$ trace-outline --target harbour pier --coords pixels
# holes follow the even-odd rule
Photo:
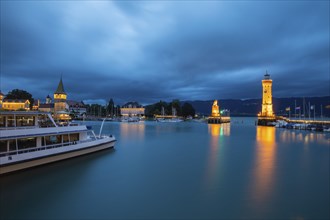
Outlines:
[[[297,124],[306,124],[318,126],[328,126],[329,128],[330,124],[330,121],[322,120],[313,120],[297,119],[291,119],[281,116],[277,116],[275,121],[282,120],[288,123]]]

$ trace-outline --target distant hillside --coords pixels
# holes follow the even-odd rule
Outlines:
[[[218,104],[220,105],[220,109],[229,109],[232,116],[256,116],[261,109],[261,99],[249,99],[245,100],[231,99],[218,99]],[[303,97],[293,97],[291,98],[273,98],[273,104],[274,110],[277,115],[282,115],[286,114],[285,109],[289,106],[291,109],[291,115],[294,114],[295,100],[296,102],[296,107],[301,106],[301,113],[303,113]],[[308,107],[310,102],[310,105],[315,105],[315,113],[316,117],[320,116],[321,112],[321,104],[322,106],[322,112],[323,116],[330,117],[330,96],[323,97],[305,97],[305,108],[306,116],[308,113]],[[191,104],[194,108],[196,112],[205,115],[209,115],[211,110],[212,105],[214,100],[210,100],[206,101],[185,101],[181,103],[187,102]],[[314,115],[314,110],[311,110],[311,115]],[[299,110],[297,110],[297,114],[299,114]]]

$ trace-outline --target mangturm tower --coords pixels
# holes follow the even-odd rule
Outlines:
[[[69,120],[70,118],[68,114],[67,113],[67,102],[66,104],[67,95],[64,90],[63,82],[62,81],[62,76],[61,78],[56,91],[54,93],[54,108],[55,118],[61,120]]]
[[[264,74],[264,78],[262,81],[262,89],[263,87],[262,94],[262,107],[261,111],[258,115],[258,125],[267,125],[269,121],[270,122],[274,122],[275,120],[275,116],[273,111],[272,96],[272,80],[267,72],[267,70],[265,76]]]

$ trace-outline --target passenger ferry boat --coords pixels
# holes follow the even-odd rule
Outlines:
[[[116,140],[114,136],[110,135],[106,136],[96,135],[88,126],[75,124],[56,124],[50,113],[15,111],[4,111],[0,113],[0,174],[4,174],[37,166],[70,158],[87,154],[106,149],[113,148]]]

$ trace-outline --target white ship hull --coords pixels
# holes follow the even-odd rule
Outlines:
[[[116,141],[114,137],[109,137],[92,141],[63,147],[55,148],[44,150],[30,152],[21,154],[6,156],[0,158],[0,175],[38,166],[43,165],[54,162],[71,158],[76,157],[95,152],[111,148],[113,148]]]

